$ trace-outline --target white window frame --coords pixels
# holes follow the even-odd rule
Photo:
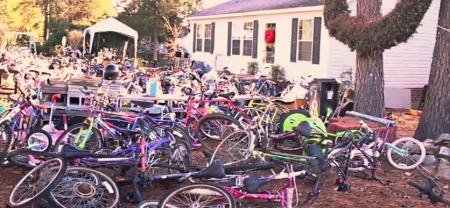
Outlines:
[[[231,51],[231,55],[239,56],[241,55],[242,43],[242,31],[241,27],[238,26],[241,24],[234,22],[232,24],[232,30],[231,47],[230,45]],[[239,49],[238,47],[235,51],[234,43],[235,41],[239,41]]]
[[[244,22],[243,27],[243,32],[242,49],[242,55],[245,56],[252,56],[253,48],[253,22]],[[249,41],[251,42],[250,47],[250,51],[249,53],[245,53],[245,42],[249,42]]]
[[[298,35],[297,40],[298,38],[297,49],[297,60],[300,61],[304,61],[311,62],[312,60],[312,49],[314,30],[313,32],[314,26],[314,19],[300,19],[298,25]],[[302,42],[304,44],[310,43],[310,50],[300,50],[301,48],[300,46]],[[309,58],[307,57],[300,56],[302,51],[305,54],[310,54]]]
[[[204,28],[202,24],[197,24],[197,28],[196,29],[197,31],[195,32],[196,38],[196,52],[202,52],[204,47],[204,43],[203,39],[204,35]],[[199,41],[201,41],[201,45],[199,47]]]
[[[207,53],[211,52],[212,48],[211,38],[212,36],[212,25],[210,24],[205,24],[203,28],[203,35],[204,33],[203,40],[203,52],[209,52]],[[208,40],[210,41],[209,48],[206,47],[206,40]]]

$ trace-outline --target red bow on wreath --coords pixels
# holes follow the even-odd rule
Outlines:
[[[271,28],[267,28],[265,32],[265,42],[269,44],[274,43],[275,41],[275,31]]]

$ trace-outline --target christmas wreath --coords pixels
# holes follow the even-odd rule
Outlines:
[[[360,17],[350,16],[350,12],[348,7],[347,0],[325,0],[324,11],[324,17],[325,25],[329,31],[329,35],[336,38],[339,41],[347,45],[352,51],[357,50],[361,56],[367,56],[373,51],[383,51],[399,44],[407,41],[415,32],[432,2],[432,0],[400,0],[392,11],[386,15],[373,20],[367,20]]]
[[[265,41],[267,44],[271,44],[275,42],[275,31],[271,28],[267,28],[265,32]]]

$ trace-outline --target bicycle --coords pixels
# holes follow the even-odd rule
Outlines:
[[[52,138],[46,131],[39,129],[32,129],[36,127],[37,120],[42,119],[41,109],[35,106],[32,102],[32,98],[28,96],[18,87],[20,94],[18,97],[10,96],[10,100],[14,101],[14,103],[10,109],[3,111],[0,120],[0,127],[2,127],[4,134],[5,146],[2,152],[6,153],[12,151],[13,149],[25,147],[37,151],[47,151],[51,149],[52,145]],[[35,134],[44,135],[40,137],[31,137]]]
[[[435,176],[431,176],[430,172],[425,169],[424,169],[419,166],[419,167],[416,168],[419,173],[425,178],[425,183],[420,183],[419,181],[411,180],[407,181],[407,184],[419,190],[419,193],[422,200],[424,200],[428,199],[433,204],[442,203],[446,205],[446,206],[450,206],[450,200],[446,199],[445,197],[445,193],[443,189],[439,187],[438,182],[439,178]]]
[[[71,144],[67,144],[63,145],[61,153],[37,152],[26,150],[20,150],[9,153],[8,158],[12,158],[19,155],[33,155],[34,158],[39,158],[42,162],[25,175],[16,185],[11,192],[7,202],[8,206],[13,208],[26,206],[39,201],[61,183],[63,177],[67,176],[68,164],[72,164],[76,163],[81,164],[100,162],[103,166],[132,165],[132,173],[133,197],[134,201],[139,202],[143,201],[138,186],[141,182],[140,174],[140,170],[145,169],[146,165],[145,157],[142,156],[141,149],[144,156],[146,143],[141,131],[139,129],[135,130],[122,130],[124,134],[129,134],[130,136],[138,139],[133,140],[134,144],[140,143],[140,148],[136,148],[136,152],[132,157],[128,157],[107,155],[95,154],[88,150],[82,150]],[[103,184],[110,194],[115,194],[113,203],[109,207],[114,207],[118,205],[120,196],[115,182],[105,175],[109,179],[109,183]],[[27,190],[30,186],[34,187],[33,196],[24,197],[20,192],[20,185],[25,185]],[[74,207],[74,205],[66,206],[62,205],[63,202],[53,195],[53,202],[64,208]],[[35,173],[41,169],[48,171],[57,171],[53,173],[47,172],[39,174]],[[91,200],[90,197],[84,198],[80,196],[82,199],[78,200]],[[25,181],[29,178],[31,178],[30,182]],[[143,126],[142,119],[139,123]],[[140,169],[137,165],[141,165]]]
[[[410,137],[400,138],[391,143],[386,142],[386,138],[389,134],[389,130],[387,130],[385,138],[378,137],[378,132],[376,132],[367,125],[361,118],[389,126],[394,126],[395,122],[387,119],[379,118],[351,111],[347,111],[346,114],[358,118],[360,123],[360,129],[357,133],[358,139],[356,142],[352,135],[352,137],[346,146],[342,148],[337,148],[330,152],[330,159],[334,160],[342,155],[345,166],[349,163],[354,165],[354,167],[349,167],[348,171],[363,171],[366,169],[372,169],[374,172],[378,165],[379,157],[385,153],[386,153],[389,163],[397,169],[406,170],[410,170],[419,166],[424,161],[426,154],[425,146],[419,141]],[[398,156],[402,159],[410,159],[414,163],[410,165],[403,163],[398,163],[394,161],[393,156]],[[419,152],[419,157],[416,161],[411,157],[418,148]],[[343,164],[336,161],[332,164]],[[406,142],[401,147],[402,142]],[[413,151],[409,152],[410,148]]]

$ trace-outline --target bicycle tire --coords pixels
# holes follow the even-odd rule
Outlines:
[[[410,180],[406,183],[411,186],[412,186],[417,189],[421,192],[427,192],[426,188],[420,183],[418,181]],[[426,195],[429,195],[429,199],[431,195],[431,197],[439,200],[439,202],[443,203],[449,206],[450,206],[450,200],[446,199],[445,198],[434,193],[429,193]]]
[[[26,155],[30,155],[37,156],[41,158],[49,157],[49,159],[57,158],[60,156],[55,154],[47,152],[39,152],[26,149],[19,149],[21,150],[16,150],[7,155],[6,159],[12,163],[13,164],[22,168],[31,169],[35,168],[36,166],[29,163],[29,160],[25,161],[18,160],[15,156],[23,154]]]
[[[80,128],[84,128],[87,130],[89,127],[89,125],[85,123],[79,123],[71,126],[62,133],[57,139],[54,144],[52,148],[52,152],[57,152],[59,151],[59,147],[62,143],[63,139],[68,136],[69,133],[75,129]],[[92,129],[93,134],[94,133],[94,138],[98,138],[98,147],[90,151],[94,152],[102,148],[102,147],[104,143],[104,139],[102,135],[98,129],[94,127]]]
[[[363,163],[361,167],[350,167],[349,166],[348,171],[353,172],[358,172],[366,170],[366,167],[369,167],[369,160],[361,153],[359,154],[355,154],[352,159],[351,157],[350,160],[351,160],[356,157],[360,158],[361,159]],[[337,154],[349,152],[346,150],[341,150],[344,148],[335,148],[337,149],[333,149],[328,155],[328,159],[333,160],[329,162],[330,166],[335,167],[339,166],[339,163],[334,159],[338,156]],[[348,156],[345,156],[345,161],[347,157]],[[360,151],[358,150],[353,150],[356,151]]]
[[[31,136],[34,134],[42,134],[46,137],[47,143],[48,144],[46,148],[40,151],[48,152],[47,151],[51,150],[53,145],[52,141],[52,137],[51,136],[47,131],[40,129],[34,129],[30,131],[29,131],[25,138],[26,143],[28,148],[32,142],[31,141]]]
[[[391,143],[391,145],[396,146],[398,143],[403,142],[411,142],[418,146],[421,152],[420,155],[419,159],[413,165],[407,166],[402,165],[398,164],[393,160],[392,156],[393,152],[393,148],[389,148],[386,153],[389,163],[396,168],[402,170],[410,170],[414,169],[420,165],[421,165],[424,160],[425,160],[426,154],[426,150],[422,142],[419,141],[411,137],[406,137],[398,139]]]
[[[2,152],[0,153],[4,153],[2,155],[1,161],[3,161],[6,156],[6,155],[13,147],[12,148],[13,142],[13,133],[8,121],[5,121],[0,124],[0,128],[3,127],[6,138],[5,139],[5,147],[1,149]]]
[[[174,125],[174,127],[168,132],[171,132],[172,135],[178,137],[177,140],[181,140],[186,142],[189,146],[191,149],[191,139],[187,130],[187,127],[180,123],[178,123]]]
[[[220,159],[221,158],[216,158],[216,156],[221,149],[220,149],[224,143],[228,140],[235,137],[232,137],[236,134],[244,134],[250,138],[250,134],[248,131],[244,130],[238,130],[228,135],[224,138],[222,140],[216,147],[213,152],[209,162],[209,164],[212,164],[214,160]],[[242,162],[240,161],[234,161],[236,162],[229,164],[222,160],[221,160],[226,166],[232,164]],[[248,144],[246,148],[247,150],[250,148],[250,144]],[[248,143],[250,142],[249,140]],[[243,159],[242,161],[244,161]]]
[[[211,118],[219,118],[230,121],[232,125],[234,125],[238,127],[239,129],[243,129],[244,128],[242,124],[239,121],[228,115],[219,113],[212,113],[201,117],[198,121],[196,125],[195,132],[198,138],[197,138],[200,143],[201,143],[202,147],[210,151],[213,151],[213,149],[209,147],[210,146],[206,143],[204,138],[202,137],[206,135],[204,135],[201,130],[202,122],[204,122]],[[223,136],[222,134],[221,137]]]
[[[114,205],[110,205],[111,208],[115,207],[119,207],[118,206],[120,202],[120,194],[119,189],[114,181],[109,177],[105,174],[99,171],[89,168],[73,166],[67,168],[62,178],[67,175],[70,171],[81,172],[85,171],[86,172],[97,175],[96,176],[96,177],[100,176],[102,177],[104,181],[103,181],[102,185],[106,187],[110,195],[111,194],[115,194],[115,199],[113,203],[112,204]],[[61,182],[62,180],[59,181],[52,189],[49,194],[50,196],[50,200],[56,205],[60,208],[71,208],[75,207],[73,205],[69,206],[62,205],[55,197],[52,193],[53,189],[57,187]]]
[[[233,164],[228,166],[224,166],[225,172],[225,173],[230,174],[236,173],[239,172],[246,172],[260,170],[272,169],[273,168],[276,166],[276,163],[272,162],[256,162],[258,163],[240,164]]]
[[[8,197],[7,203],[7,207],[13,208],[17,208],[26,206],[36,202],[39,202],[42,198],[43,196],[47,196],[51,191],[59,182],[63,178],[64,174],[67,169],[67,165],[63,159],[59,158],[53,158],[42,163],[38,166],[26,174],[14,187]],[[55,163],[53,162],[58,161],[61,165],[61,167],[59,171],[53,176],[53,180],[48,183],[43,189],[32,198],[30,200],[30,198],[21,203],[17,203],[13,202],[13,196],[18,188],[19,184],[20,185],[31,175],[38,169],[51,163]]]
[[[191,188],[194,189],[198,189],[215,190],[211,192],[213,193],[217,193],[223,195],[220,197],[221,201],[228,201],[229,203],[227,207],[228,208],[236,208],[236,200],[233,196],[228,190],[217,184],[201,182],[197,182],[199,183],[187,183],[177,186],[164,194],[161,198],[159,203],[157,207],[160,208],[171,208],[167,205],[167,201],[173,196],[179,192],[183,192],[183,191]]]
[[[137,205],[137,208],[151,208],[155,207],[156,208],[158,205],[160,200],[152,199],[148,199],[143,201]],[[168,206],[166,203],[166,207],[171,208],[177,208],[177,206],[171,205],[169,204]]]

